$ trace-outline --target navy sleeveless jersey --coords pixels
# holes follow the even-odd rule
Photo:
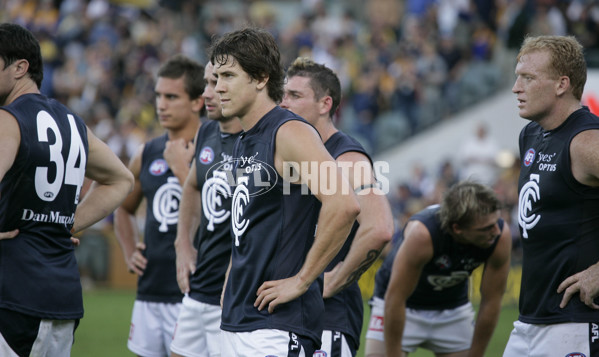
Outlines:
[[[201,302],[214,305],[220,305],[220,299],[231,252],[230,212],[231,208],[232,190],[231,186],[233,161],[233,147],[240,133],[233,134],[221,133],[218,121],[210,121],[201,126],[197,139],[195,160],[196,164],[197,186],[202,196],[202,216],[198,232],[196,248],[198,252],[196,270],[190,279],[190,297]]]
[[[137,300],[155,302],[173,303],[182,301],[182,296],[176,280],[176,257],[174,245],[178,220],[178,215],[182,189],[177,178],[168,166],[163,154],[169,136],[165,134],[149,141],[145,144],[142,154],[142,162],[139,177],[143,194],[146,200],[146,217],[144,231],[144,241],[146,245],[146,249],[143,253],[147,260],[147,265],[143,275],[138,278]]]
[[[87,129],[83,121],[59,102],[38,94],[27,94],[20,97],[8,106],[2,107],[16,118],[20,128],[21,142],[15,162],[0,183],[0,231],[4,232],[18,228],[20,233],[14,239],[0,240],[0,307],[45,319],[77,319],[83,317],[83,309],[80,279],[73,245],[70,240],[75,211],[84,177],[88,151]]]
[[[311,339],[319,346],[322,332],[322,317],[324,310],[322,295],[322,278],[317,279],[302,296],[290,302],[280,305],[270,314],[265,307],[261,312],[254,306],[257,290],[265,281],[278,280],[293,276],[299,271],[314,240],[315,226],[318,218],[317,199],[311,194],[301,194],[307,187],[286,183],[274,167],[275,139],[279,127],[290,120],[298,120],[308,124],[300,117],[277,106],[258,121],[255,126],[240,136],[234,151],[236,165],[234,172],[237,184],[234,191],[232,203],[232,264],[225,291],[221,329],[234,332],[245,332],[260,329],[277,329],[293,332]]]
[[[599,261],[599,188],[593,188],[580,184],[572,175],[569,147],[573,137],[582,131],[592,129],[599,130],[599,119],[585,108],[573,112],[562,125],[551,131],[544,131],[538,124],[531,122],[521,130],[519,142],[521,161],[521,171],[519,181],[519,225],[523,251],[522,284],[519,303],[521,321],[536,324],[547,324],[565,322],[599,322],[599,311],[591,309],[582,303],[575,295],[563,310],[559,307],[563,294],[556,294],[557,286],[566,278],[585,269]]]
[[[348,338],[348,342],[353,345],[354,350],[358,350],[362,326],[363,314],[363,303],[360,289],[358,283],[355,282],[332,297],[324,300],[325,305],[324,324],[324,330],[340,331]],[[358,152],[365,155],[373,163],[371,159],[362,146],[357,141],[339,130],[326,141],[325,146],[328,151],[335,160],[343,154],[349,152]],[[349,236],[338,254],[331,262],[325,271],[330,271],[340,262],[344,260],[348,253],[359,225],[356,221]]]
[[[492,254],[499,240],[499,235],[489,248],[481,248],[468,244],[462,244],[455,241],[451,235],[442,231],[438,213],[440,205],[433,205],[419,212],[411,217],[410,221],[417,220],[424,224],[431,236],[433,247],[433,258],[424,266],[416,288],[406,302],[408,308],[424,310],[435,310],[452,309],[468,303],[468,280],[473,270],[485,262]],[[498,223],[501,232],[503,230],[504,222],[501,218]]]

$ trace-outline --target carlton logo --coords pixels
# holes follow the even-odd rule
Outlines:
[[[528,167],[534,162],[536,153],[534,149],[530,147],[524,156],[523,160],[523,164],[527,167]]]
[[[199,162],[205,165],[207,165],[213,162],[215,155],[213,150],[211,147],[205,146],[207,147],[203,147],[200,153],[198,158]]]
[[[168,169],[168,165],[164,159],[155,159],[151,164],[149,168],[149,171],[151,175],[158,176],[164,174]]]
[[[540,200],[540,189],[539,184],[540,176],[537,174],[531,174],[528,182],[522,186],[519,196],[518,211],[518,216],[519,224],[522,230],[522,238],[528,238],[528,231],[535,227],[539,221],[541,216],[533,213],[534,204]]]

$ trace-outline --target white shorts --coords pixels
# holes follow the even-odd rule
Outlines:
[[[438,310],[424,310],[406,309],[406,320],[402,342],[402,350],[413,353],[419,346],[437,353],[451,353],[470,349],[474,328],[475,314],[470,302],[454,309]],[[375,297],[372,301],[371,316],[366,338],[377,341],[384,341],[384,300]]]
[[[232,357],[280,356],[299,357],[307,357],[306,351],[302,345],[297,335],[291,332],[273,329],[262,329],[249,332],[239,332],[221,331],[221,352],[223,356]]]
[[[181,303],[163,303],[142,301],[136,300],[134,303],[129,336],[127,346],[129,350],[138,355],[146,357],[161,357],[170,355],[170,344],[172,340],[177,318],[181,307]]]
[[[221,357],[220,338],[221,307],[217,305],[212,305],[197,301],[187,296],[183,298],[181,309],[178,317],[172,342],[170,348],[171,351],[179,355],[189,357]]]
[[[324,330],[322,336],[322,343],[320,349],[314,352],[313,357],[354,357],[355,355],[349,346],[345,337],[341,332],[328,330]]]
[[[373,297],[371,301],[371,312],[369,325],[366,334],[366,339],[370,339],[383,342],[384,340],[384,334],[383,330],[384,322],[384,300],[377,297]]]
[[[514,328],[511,333],[503,355],[505,357],[518,356],[560,356],[573,357],[594,357],[599,356],[599,323],[565,323],[546,325],[540,325],[524,323],[520,321],[514,321]]]
[[[69,357],[71,354],[75,324],[75,320],[41,320],[39,326],[36,338],[31,348],[30,356],[41,356],[64,357]],[[17,353],[14,352],[0,333],[0,356],[5,357],[18,357]]]

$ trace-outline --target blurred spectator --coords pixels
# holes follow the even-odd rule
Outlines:
[[[589,64],[599,63],[599,4],[585,0],[562,1],[558,0],[383,0],[336,2],[320,0],[305,0],[300,2],[188,0],[169,1],[49,0],[3,0],[0,15],[3,22],[16,22],[29,28],[39,37],[46,66],[45,93],[54,94],[85,117],[91,116],[97,102],[106,104],[115,129],[131,120],[148,135],[152,135],[156,122],[143,106],[133,103],[149,101],[153,94],[151,83],[157,64],[174,53],[182,53],[203,63],[206,59],[205,49],[212,39],[247,23],[253,23],[268,29],[280,41],[284,65],[299,55],[311,56],[335,69],[342,83],[343,99],[339,120],[352,136],[361,137],[373,154],[385,149],[491,94],[506,82],[501,70],[514,67],[494,61],[499,48],[518,48],[525,33],[561,34],[567,31],[577,36],[589,51]],[[377,128],[379,117],[386,118]],[[384,145],[377,145],[380,138]]]
[[[500,149],[494,138],[489,134],[487,125],[481,121],[476,127],[474,135],[472,135],[464,141],[460,148],[458,155],[460,178],[462,180],[473,180],[483,184],[491,186],[496,182],[499,170],[499,168],[496,163],[496,158],[500,151]]]

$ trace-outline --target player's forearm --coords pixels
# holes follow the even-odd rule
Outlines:
[[[319,215],[317,232],[313,244],[308,253],[305,261],[298,274],[299,279],[308,287],[323,271],[340,250],[344,243],[359,212],[359,207],[355,200],[344,200],[336,205],[329,205],[323,204]]]
[[[201,221],[202,210],[201,201],[201,193],[196,189],[186,184],[183,187],[182,198],[180,204],[179,215],[179,219],[177,227],[177,234],[175,242],[175,246],[180,245],[192,245],[199,226]]]
[[[361,276],[376,260],[379,256],[381,251],[391,238],[392,232],[384,227],[373,227],[366,225],[360,225],[350,249],[339,270],[329,279],[325,280],[325,296],[332,296],[358,280]]]
[[[94,182],[82,201],[78,206],[74,218],[73,233],[78,232],[90,226],[104,218],[113,212],[120,205],[132,188],[132,181],[126,179],[121,180],[116,180],[113,184],[105,185]]]
[[[385,305],[384,324],[384,333],[386,357],[402,357],[402,340],[405,323],[405,311],[406,313],[405,303],[397,305],[390,305],[386,301]]]
[[[190,171],[189,164],[179,164],[176,169],[172,168],[174,174],[177,178],[180,184],[183,185]]]
[[[474,331],[471,348],[468,357],[483,357],[499,318],[501,303],[501,298],[497,301],[493,302],[482,302],[479,309]]]
[[[139,236],[138,233],[135,216],[125,210],[121,206],[115,210],[114,219],[114,227],[115,235],[121,247],[125,261],[127,262],[135,251]]]

